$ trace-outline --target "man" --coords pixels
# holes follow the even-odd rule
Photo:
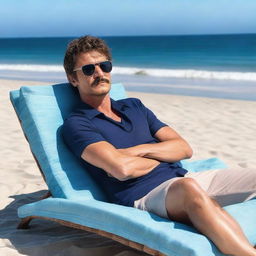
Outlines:
[[[111,73],[112,67],[110,50],[102,39],[86,36],[75,40],[70,43],[66,52],[64,66],[69,82],[78,90],[81,100],[80,104],[66,120],[63,126],[63,134],[65,142],[78,157],[83,159],[86,168],[106,193],[110,201],[116,203],[143,209],[173,220],[191,224],[212,240],[221,251],[230,255],[256,256],[256,251],[249,243],[238,224],[220,206],[248,200],[255,197],[256,185],[256,171],[242,170],[233,171],[229,170],[194,173],[189,173],[181,167],[178,161],[192,157],[192,150],[186,141],[174,130],[157,119],[155,115],[138,100],[133,98],[116,101],[110,99],[109,93],[111,86]],[[238,192],[243,188],[243,193]]]

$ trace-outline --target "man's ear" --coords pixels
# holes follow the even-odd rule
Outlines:
[[[74,78],[74,76],[68,74],[67,77],[68,81],[73,85],[71,86],[77,87],[78,85],[77,81],[78,83],[77,79]]]

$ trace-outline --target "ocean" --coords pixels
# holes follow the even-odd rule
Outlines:
[[[111,49],[113,57],[113,82],[122,82],[127,90],[157,93],[166,93],[210,97],[249,100],[256,100],[256,34],[242,34],[238,35],[204,35],[182,36],[137,36],[103,37]],[[57,83],[66,81],[65,73],[62,64],[66,46],[74,38],[15,38],[11,39],[0,39],[0,79],[12,79],[46,81]]]

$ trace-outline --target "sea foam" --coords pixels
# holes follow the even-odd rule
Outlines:
[[[0,64],[0,70],[15,71],[40,72],[63,72],[64,70],[64,68],[60,65],[41,65],[33,64],[35,65],[27,64]]]
[[[146,75],[160,77],[186,78],[191,79],[191,78],[202,79],[208,79],[231,80],[241,80],[256,81],[256,72],[236,72],[210,71],[204,70],[182,69],[156,69],[146,68],[148,69],[140,68],[133,68],[119,67],[115,67],[115,69],[113,70],[115,74],[140,75]]]
[[[114,67],[112,72],[113,74],[128,75],[145,75],[159,77],[187,78],[188,79],[208,79],[231,80],[239,80],[256,81],[256,72],[237,72],[215,71],[202,70],[184,69],[166,69],[144,68],[122,67]],[[0,70],[5,71],[13,71],[36,72],[64,72],[63,66],[59,65],[45,65],[31,64],[33,65],[27,64],[0,64]]]

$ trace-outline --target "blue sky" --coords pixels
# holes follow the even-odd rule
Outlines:
[[[142,0],[75,0],[0,0],[0,37],[28,37],[77,36],[88,34],[99,36],[134,35],[162,35],[195,34],[256,33],[256,0]]]

